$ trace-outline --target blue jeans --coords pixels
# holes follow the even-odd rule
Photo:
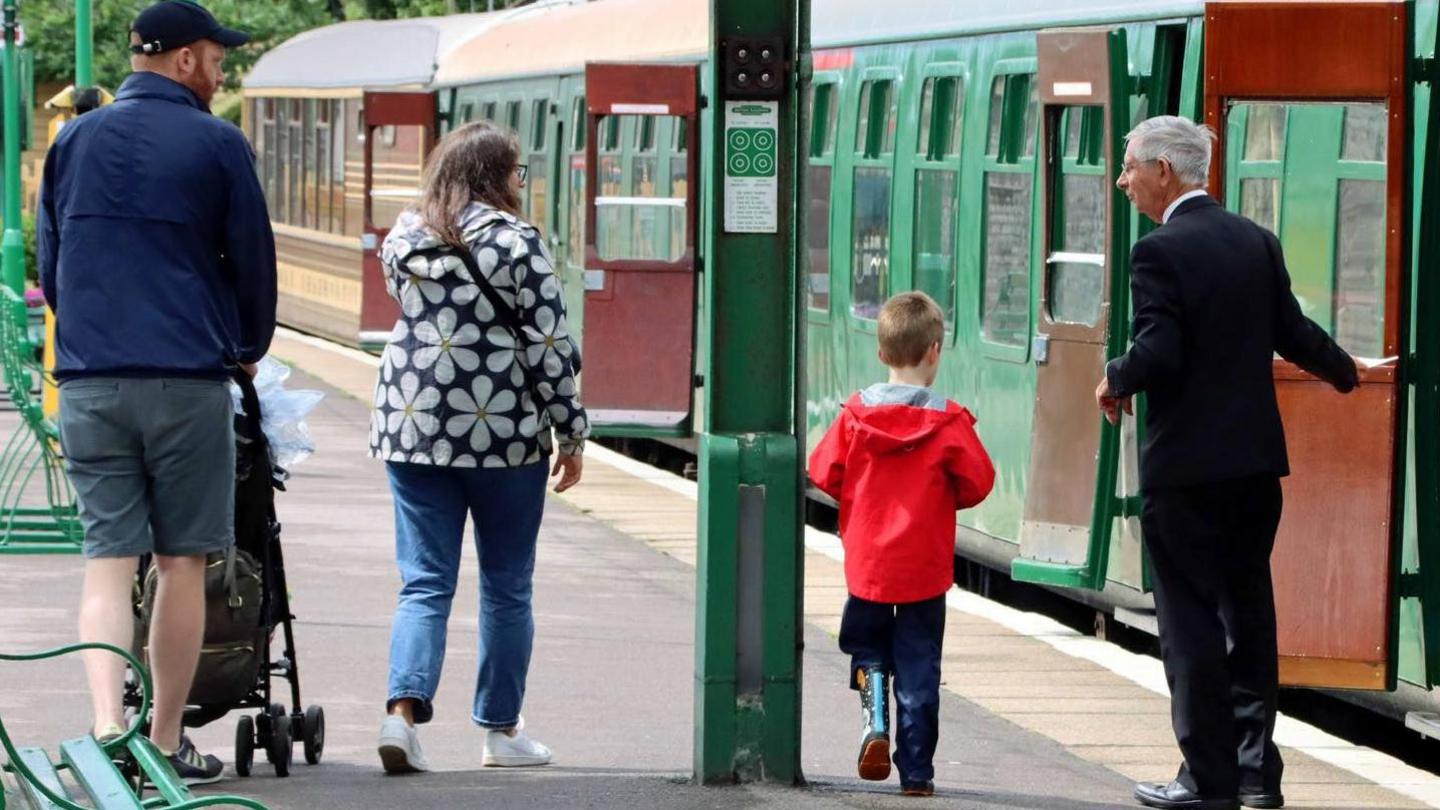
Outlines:
[[[547,464],[542,462],[521,467],[478,469],[389,462],[387,468],[395,506],[397,562],[403,582],[392,628],[387,710],[403,697],[417,700],[416,723],[430,721],[446,650],[447,624],[458,576],[467,513],[472,516],[481,577],[478,670],[472,720],[484,728],[510,728],[517,723],[524,694],[533,641],[532,585],[537,539],[544,507]]]
[[[941,659],[946,610],[944,595],[916,603],[890,604],[873,602],[850,595],[843,611],[839,636],[840,650],[852,656],[851,687],[858,690],[857,671],[876,666],[892,676],[896,711],[894,761],[899,771],[902,785],[918,784],[934,779],[933,757],[938,743]]]

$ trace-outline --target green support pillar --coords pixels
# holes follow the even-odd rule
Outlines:
[[[3,269],[4,284],[17,293],[23,295],[25,279],[24,252],[21,224],[20,125],[20,97],[18,39],[18,0],[4,0],[3,7],[4,49],[3,78],[4,196],[3,216],[4,232],[0,245],[0,265]]]
[[[802,166],[798,95],[802,66],[808,65],[808,0],[712,0],[712,51],[704,93],[710,110],[709,223],[703,243],[710,355],[705,373],[705,421],[701,442],[694,771],[706,783],[765,780],[791,784],[800,783],[802,582],[803,402],[799,386],[801,349],[798,276],[798,167]]]
[[[91,0],[76,0],[75,37],[76,42],[75,63],[75,87],[80,90],[94,86],[93,74],[93,38]]]

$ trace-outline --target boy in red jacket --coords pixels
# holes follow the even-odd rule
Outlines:
[[[887,681],[893,677],[898,721],[895,756],[903,794],[933,795],[933,756],[937,745],[941,653],[945,619],[945,594],[952,585],[956,509],[975,506],[989,494],[994,480],[993,466],[973,427],[975,419],[966,409],[932,392],[944,333],[943,313],[933,299],[921,292],[905,292],[888,300],[878,318],[879,359],[890,368],[889,380],[854,394],[809,459],[809,475],[814,484],[839,502],[848,597],[840,628],[840,649],[852,656],[852,688],[860,692],[864,724],[857,771],[864,780],[885,780],[890,773]]]

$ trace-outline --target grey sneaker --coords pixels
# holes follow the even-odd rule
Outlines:
[[[378,743],[378,752],[385,772],[395,774],[424,772],[430,770],[418,741],[417,730],[398,715],[388,715],[383,722]]]
[[[223,765],[220,759],[212,755],[201,755],[187,736],[182,736],[180,748],[174,753],[167,756],[167,760],[184,784],[192,786],[215,783],[221,780],[223,773]]]

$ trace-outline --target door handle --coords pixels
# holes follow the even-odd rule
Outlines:
[[[1048,363],[1048,351],[1050,339],[1048,335],[1038,334],[1032,338],[1032,354],[1036,365],[1042,365]]]

